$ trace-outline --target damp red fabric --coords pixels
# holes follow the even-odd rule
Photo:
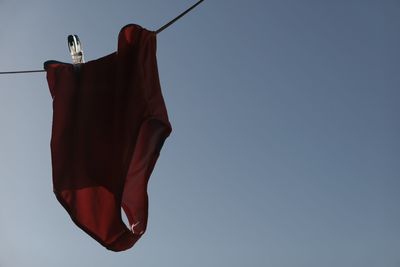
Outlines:
[[[76,66],[71,64],[54,61],[45,62],[48,83],[53,102],[53,120],[51,140],[52,173],[54,194],[75,223],[79,227],[109,250],[118,251],[125,250],[133,246],[146,230],[148,214],[148,205],[147,184],[164,142],[172,130],[160,86],[156,58],[156,34],[138,25],[131,24],[122,28],[119,34],[117,51],[104,57]],[[126,213],[130,226],[126,226],[121,217],[121,206]]]

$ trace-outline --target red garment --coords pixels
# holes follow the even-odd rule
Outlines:
[[[53,186],[55,195],[77,225],[109,250],[120,251],[131,248],[146,230],[148,210],[147,184],[164,142],[172,130],[168,117],[160,86],[156,58],[156,34],[137,25],[131,24],[121,29],[118,39],[118,51],[99,59],[76,66],[71,64],[52,61],[45,62],[48,83],[53,102],[53,119],[51,143]],[[131,228],[127,228],[121,218],[121,206],[127,215]]]

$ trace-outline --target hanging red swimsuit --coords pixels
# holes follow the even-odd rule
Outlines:
[[[53,61],[45,62],[48,83],[53,102],[53,119],[51,143],[53,186],[55,195],[77,225],[109,250],[120,251],[131,248],[146,230],[148,210],[147,184],[164,142],[172,130],[168,117],[160,86],[156,58],[156,34],[137,25],[131,24],[122,28],[119,34],[117,52],[77,66],[70,64]],[[129,229],[121,219],[121,206],[124,210],[130,223]]]

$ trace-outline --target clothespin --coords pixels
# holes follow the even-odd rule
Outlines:
[[[69,35],[68,38],[68,45],[69,49],[72,59],[72,61],[74,65],[84,63],[84,56],[82,47],[79,39],[77,35]]]

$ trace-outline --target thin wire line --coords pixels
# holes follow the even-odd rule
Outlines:
[[[164,30],[170,26],[193,9],[197,6],[202,2],[205,0],[200,0],[176,17],[154,32],[157,34],[161,33]],[[40,70],[33,70],[15,71],[8,71],[0,72],[0,75],[11,74],[31,73],[45,72],[47,70],[42,69]]]
[[[171,25],[179,19],[189,12],[197,6],[202,2],[205,0],[200,0],[192,6],[187,9],[187,10],[183,12],[175,18],[160,28],[156,31],[154,32],[157,34],[161,32],[165,29]]]
[[[12,71],[0,72],[0,74],[12,74],[27,73],[34,73],[41,72],[45,72],[45,70],[28,70],[24,71]]]

